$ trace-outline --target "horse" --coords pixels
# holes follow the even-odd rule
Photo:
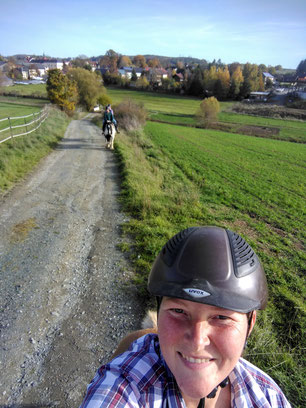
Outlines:
[[[104,131],[104,135],[106,139],[106,148],[108,148],[112,150],[114,149],[114,138],[115,140],[116,130],[114,124],[113,125],[112,121],[107,121],[105,127]]]

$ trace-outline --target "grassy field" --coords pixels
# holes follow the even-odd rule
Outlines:
[[[51,108],[48,119],[44,122],[38,130],[28,135],[4,142],[0,146],[0,195],[7,191],[11,188],[31,170],[45,156],[50,153],[57,143],[63,136],[70,119],[64,114],[57,109]]]
[[[0,100],[0,120],[6,118],[11,117],[9,118],[23,116],[31,114],[35,112],[39,112],[43,107],[45,105],[41,104],[37,105],[33,105],[29,103],[27,104],[23,104],[22,101],[18,103],[17,101],[15,102],[4,102]],[[1,121],[0,124],[0,129],[1,129],[8,126],[7,121]],[[20,120],[18,122],[22,123]]]
[[[196,120],[195,115],[199,107],[201,100],[196,98],[192,98],[172,95],[168,95],[129,90],[109,88],[108,93],[115,105],[125,99],[129,98],[139,103],[143,103],[144,107],[148,110],[150,119],[176,124],[180,124],[190,126],[196,126]],[[301,121],[269,118],[234,113],[228,111],[233,102],[221,102],[221,111],[219,115],[219,123],[232,124],[232,131],[235,132],[238,127],[245,126],[255,126],[275,128],[279,130],[275,136],[270,136],[276,139],[294,141],[306,143],[306,123]]]
[[[20,96],[31,96],[36,97],[48,99],[47,98],[46,84],[30,84],[26,85],[20,84],[14,84],[14,85],[6,87],[0,87],[0,94],[2,93]]]
[[[216,225],[234,230],[246,238],[260,256],[267,274],[270,291],[269,307],[259,314],[258,322],[245,357],[265,370],[281,385],[294,407],[304,407],[305,383],[304,368],[305,289],[304,280],[305,258],[305,168],[306,146],[300,144],[209,130],[200,129],[153,122],[148,122],[143,132],[117,135],[116,150],[121,164],[122,178],[122,189],[121,198],[125,211],[132,217],[123,229],[134,238],[131,245],[128,239],[121,249],[128,252],[133,260],[137,274],[135,281],[141,293],[146,296],[146,281],[152,262],[166,240],[183,228],[198,225]],[[181,111],[187,112],[180,103],[190,103],[187,98],[177,105],[180,112],[172,112],[171,116],[183,121],[190,116],[181,116]],[[163,104],[160,99],[158,105],[162,115]],[[294,121],[281,121],[286,127]],[[148,105],[153,107],[153,102],[150,94]],[[165,110],[170,110],[168,99]]]
[[[0,94],[0,103],[5,103],[11,105],[9,106],[17,105],[27,107],[29,106],[34,107],[42,107],[46,104],[50,103],[51,102],[47,99],[40,99],[28,97],[24,98],[19,96],[20,97],[10,96],[4,96]],[[1,110],[1,117],[3,116],[2,109]]]
[[[128,90],[116,88],[107,88],[107,94],[111,97],[113,104],[117,104],[125,99],[131,99],[135,102],[139,103],[143,103],[145,108],[151,113],[158,112],[174,114],[188,114],[193,115],[199,107],[200,100],[196,98],[178,96],[174,95],[169,95],[159,94],[152,92],[144,92],[140,91]]]

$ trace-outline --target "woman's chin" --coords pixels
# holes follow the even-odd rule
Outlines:
[[[197,384],[193,382],[189,383],[186,383],[178,384],[179,387],[182,395],[185,401],[190,400],[198,400],[205,397],[215,388],[214,386],[210,384],[205,384],[204,386],[203,381],[199,384]]]

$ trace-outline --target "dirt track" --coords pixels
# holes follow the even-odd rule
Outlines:
[[[71,122],[59,147],[43,161],[29,178],[0,201],[0,325],[1,329],[0,368],[0,407],[77,407],[83,398],[86,387],[100,364],[107,361],[122,336],[135,328],[139,328],[144,311],[130,282],[131,271],[128,262],[117,248],[120,239],[120,225],[126,221],[117,201],[119,190],[117,166],[114,153],[105,149],[100,130],[86,119]]]

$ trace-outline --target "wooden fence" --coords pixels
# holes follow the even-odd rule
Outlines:
[[[38,129],[41,125],[48,117],[48,108],[46,105],[41,111],[30,114],[25,116],[13,117],[8,117],[0,120],[0,144],[8,140],[12,140],[12,139],[17,137],[26,135],[31,133]],[[3,125],[2,121],[4,124],[5,128],[2,129]],[[6,122],[3,122],[7,121],[8,126],[6,126]]]

